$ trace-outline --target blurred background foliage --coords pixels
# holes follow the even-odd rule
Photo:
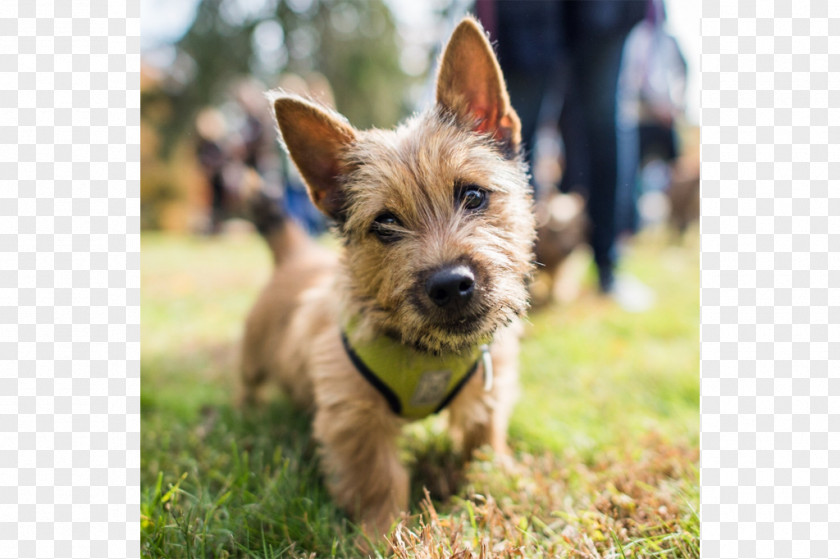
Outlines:
[[[261,93],[277,87],[304,84],[305,92],[317,97],[319,87],[327,92],[326,98],[356,126],[389,128],[431,99],[434,63],[440,44],[463,14],[475,9],[473,0],[141,0],[143,17],[141,67],[141,228],[180,232],[207,232],[215,194],[210,187],[213,173],[201,159],[198,116],[209,109],[224,126],[215,142],[224,154],[224,183],[235,208],[236,189],[247,180],[235,162],[242,159],[242,130],[247,129],[249,116],[262,120],[263,152],[272,152],[256,166],[263,180],[284,187],[296,179],[284,158],[276,138],[269,104]],[[693,31],[693,11],[678,0],[664,0],[672,6],[672,26],[689,58],[689,78],[696,84],[698,37]],[[687,118],[676,126],[684,153],[698,154],[697,88],[689,86]],[[240,87],[247,82],[252,94],[247,104],[238,98]]]
[[[255,76],[271,88],[282,70],[303,74],[317,70],[324,74],[336,90],[342,91],[337,109],[362,126],[390,126],[399,118],[404,104],[401,94],[406,90],[409,77],[400,69],[394,20],[388,8],[379,0],[305,1],[266,3],[250,12],[244,4],[222,0],[202,0],[198,5],[195,19],[183,37],[174,46],[176,53],[166,81],[159,89],[143,92],[143,104],[162,101],[171,105],[167,120],[160,123],[163,141],[160,147],[163,156],[169,155],[177,139],[189,126],[197,108],[223,100],[232,81],[243,76]]]
[[[143,229],[191,230],[190,208],[207,205],[205,180],[195,160],[195,119],[202,107],[231,105],[232,89],[239,79],[254,79],[265,90],[276,87],[282,74],[306,76],[315,72],[325,77],[335,94],[336,108],[358,127],[391,127],[418,104],[437,45],[438,34],[427,31],[441,27],[459,5],[455,0],[437,0],[425,3],[426,23],[408,32],[400,29],[392,8],[381,0],[196,0],[194,18],[180,38],[144,48],[141,81],[142,174],[141,196]],[[150,2],[143,16],[166,18],[168,8],[165,2]],[[158,15],[145,15],[156,10]]]

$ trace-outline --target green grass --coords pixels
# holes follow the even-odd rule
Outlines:
[[[529,317],[521,358],[522,395],[509,432],[516,459],[504,469],[487,455],[462,468],[459,456],[453,455],[440,418],[432,418],[408,428],[404,448],[414,476],[412,513],[392,536],[392,549],[377,543],[376,553],[382,556],[442,557],[469,550],[487,557],[549,556],[594,557],[699,557],[698,483],[699,393],[699,264],[696,235],[683,246],[673,246],[660,234],[647,234],[634,243],[624,257],[625,268],[656,290],[657,306],[646,314],[628,314],[586,289],[575,304],[550,307]],[[238,344],[245,313],[269,275],[269,256],[257,236],[236,236],[213,240],[145,233],[142,240],[142,468],[141,473],[142,551],[147,557],[363,557],[356,544],[359,535],[350,520],[333,505],[317,472],[316,449],[305,416],[293,410],[281,396],[266,407],[243,411],[236,407]],[[423,500],[425,486],[433,499]]]

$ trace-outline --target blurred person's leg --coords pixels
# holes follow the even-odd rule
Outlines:
[[[605,293],[612,290],[617,257],[615,243],[617,235],[616,220],[616,205],[617,167],[616,100],[618,77],[624,36],[606,38],[599,44],[582,51],[589,56],[575,62],[582,92],[583,116],[588,136],[589,157],[590,193],[587,206],[591,222],[591,243],[598,272],[600,290]]]
[[[560,2],[560,19],[563,30],[563,57],[568,62],[570,70],[566,85],[568,92],[561,120],[562,131],[568,157],[568,169],[562,189],[569,190],[580,184],[587,190],[587,209],[590,220],[590,242],[598,271],[600,291],[609,292],[613,289],[616,260],[616,195],[618,176],[618,148],[616,120],[618,79],[625,37],[635,23],[644,17],[646,2],[615,1]]]
[[[534,149],[534,141],[544,97],[556,66],[560,31],[558,20],[559,4],[552,0],[530,0],[526,2],[507,0],[477,0],[475,7],[476,14],[490,35],[496,38],[495,44],[498,60],[505,79],[512,104],[520,119],[523,145],[527,159],[531,161]]]
[[[639,225],[638,203],[640,192],[637,180],[640,160],[639,155],[639,129],[636,123],[619,123],[617,127],[617,153],[618,161],[616,203],[616,226],[619,235],[632,235],[638,231]]]
[[[220,231],[221,225],[226,216],[225,205],[225,189],[223,175],[221,171],[216,171],[211,178],[211,204],[210,227],[210,233],[215,234]]]
[[[522,139],[523,149],[529,163],[533,164],[534,143],[540,109],[546,91],[548,71],[540,75],[519,73],[502,68],[503,73],[507,78],[507,84],[512,104],[520,118],[522,129]]]
[[[599,165],[598,157],[593,158],[593,198],[595,209],[590,214],[597,213],[602,226],[593,239],[593,250],[599,274],[599,287],[603,293],[607,293],[625,310],[631,312],[644,312],[654,304],[655,296],[651,289],[634,277],[626,274],[616,275],[615,270],[618,263],[618,237],[622,232],[622,219],[628,220],[629,225],[634,228],[637,219],[635,181],[638,164],[638,126],[619,126],[617,120],[617,96],[618,76],[624,37],[620,36],[604,45],[601,55],[600,73],[591,83],[603,96],[593,95],[589,116],[595,121],[594,145],[605,147],[597,151],[603,158]],[[598,187],[603,195],[598,196]]]
[[[562,193],[578,192],[588,199],[590,192],[590,143],[581,88],[568,83],[565,88],[563,107],[559,123],[564,148],[565,162],[560,188]],[[576,76],[572,76],[570,80],[576,80]]]
[[[616,277],[615,270],[618,260],[617,238],[620,232],[618,220],[618,203],[628,203],[627,195],[629,190],[631,204],[635,207],[632,195],[631,169],[635,167],[632,160],[633,152],[621,154],[628,158],[624,163],[628,165],[625,176],[619,176],[619,133],[617,125],[617,86],[624,36],[617,36],[605,42],[592,58],[596,63],[588,67],[591,72],[582,79],[589,95],[584,98],[588,104],[585,112],[591,140],[591,193],[588,206],[593,228],[591,241],[596,265],[598,269],[599,287],[602,293],[608,294],[624,309],[631,312],[644,312],[653,305],[655,297],[650,289],[632,276],[625,275]],[[637,142],[637,135],[634,141],[632,134],[627,141]]]

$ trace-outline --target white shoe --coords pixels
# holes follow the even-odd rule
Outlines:
[[[656,299],[655,293],[647,286],[634,277],[627,275],[616,275],[611,291],[608,294],[623,310],[633,313],[639,313],[649,311],[653,306]]]

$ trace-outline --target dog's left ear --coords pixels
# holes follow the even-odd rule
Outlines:
[[[443,53],[437,79],[437,103],[455,114],[461,122],[476,131],[489,134],[506,144],[515,152],[521,141],[521,126],[519,118],[511,105],[501,70],[492,48],[480,24],[474,18],[467,16],[455,29]]]

